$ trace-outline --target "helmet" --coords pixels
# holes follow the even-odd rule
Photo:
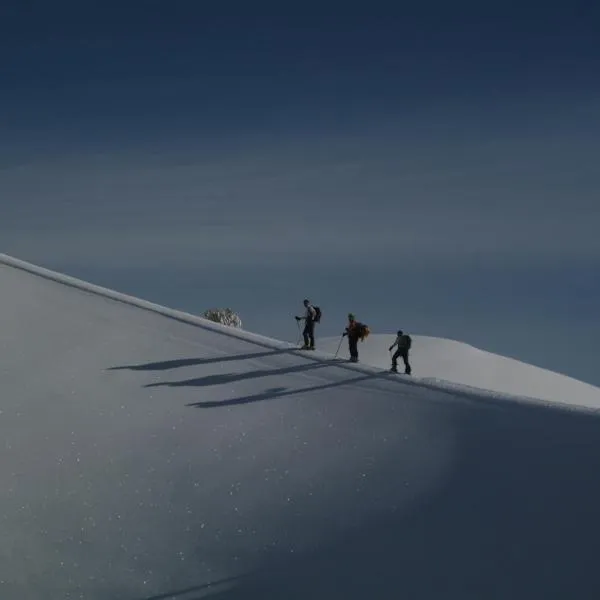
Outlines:
[[[355,320],[355,315],[353,313],[349,313],[348,315],[348,319],[352,321],[353,320]]]
[[[402,330],[398,330],[397,333],[397,335],[403,335],[403,331]]]
[[[308,305],[309,304],[309,300],[308,299],[304,299],[303,303],[304,305]]]

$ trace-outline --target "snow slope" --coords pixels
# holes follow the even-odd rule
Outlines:
[[[225,327],[79,282],[0,255],[0,597],[4,600],[71,598],[102,600],[291,599],[388,599],[598,599],[600,587],[595,568],[600,548],[600,419],[593,415],[432,388],[366,367],[336,363],[320,354],[305,355],[283,343]]]
[[[554,402],[563,403],[596,409],[600,409],[600,388],[561,374],[544,369],[510,358],[491,353],[454,340],[411,334],[413,342],[409,357],[412,369],[412,376],[421,380],[450,382],[464,386],[470,386],[503,394],[527,397]],[[359,354],[361,363],[384,369],[390,369],[392,353],[387,350],[395,340],[395,335],[371,333],[359,346]],[[331,337],[318,340],[319,349],[335,355],[340,341],[340,337]],[[345,339],[337,356],[350,357]],[[404,372],[404,364],[399,359],[398,368],[400,373]]]

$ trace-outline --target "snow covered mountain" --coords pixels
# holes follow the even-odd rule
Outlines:
[[[598,599],[600,588],[595,568],[600,546],[600,419],[586,411],[547,407],[382,373],[374,367],[336,362],[325,353],[303,354],[288,344],[224,326],[100,288],[0,255],[0,599],[5,600],[75,598],[99,600],[294,599],[420,599],[459,598],[466,600]]]
[[[457,341],[427,336],[411,335],[413,342],[409,358],[412,369],[412,377],[422,382],[454,383],[461,387],[470,386],[504,395],[512,395],[591,408],[600,410],[600,388],[557,373],[510,358],[491,353]],[[370,334],[359,346],[361,363],[384,369],[390,369],[392,352],[387,351],[397,336],[385,334]],[[322,351],[334,354],[340,346],[338,356],[347,358],[349,354],[345,340],[339,347],[340,337],[320,339],[318,345]],[[399,374],[404,372],[402,360],[398,364]]]

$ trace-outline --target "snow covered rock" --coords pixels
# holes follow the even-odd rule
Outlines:
[[[470,390],[468,396],[456,385],[426,379],[445,372],[464,384],[464,375],[481,372],[486,386],[496,371],[505,379],[544,377],[538,370],[500,368],[500,359],[452,342],[413,336],[415,376],[389,375],[367,365],[369,360],[388,368],[392,335],[372,333],[360,347],[361,364],[332,361],[321,342],[316,353],[301,353],[289,344],[243,330],[209,326],[196,317],[0,255],[0,600],[175,598],[357,600],[369,598],[536,600],[599,599],[595,562],[600,529],[600,418],[582,410],[567,410]],[[560,403],[587,404],[579,387],[565,383]]]
[[[242,328],[242,322],[240,316],[229,308],[213,308],[205,311],[203,315],[205,318],[218,323],[240,329]]]

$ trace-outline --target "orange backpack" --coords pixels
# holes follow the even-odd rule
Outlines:
[[[368,326],[362,323],[358,323],[359,337],[360,341],[364,341],[368,336],[370,334],[370,330]]]

